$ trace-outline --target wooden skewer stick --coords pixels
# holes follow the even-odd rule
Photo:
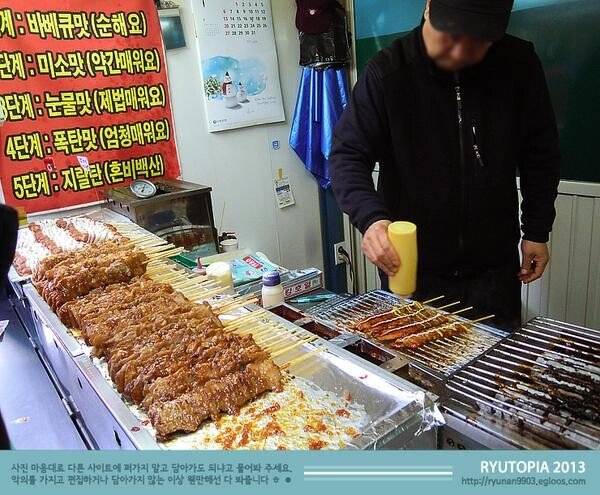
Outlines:
[[[147,264],[147,271],[154,271],[156,267],[166,268],[167,269],[172,268],[172,264],[170,267],[165,261],[165,260],[159,257],[151,259],[153,258],[148,257]]]
[[[266,323],[262,323],[259,321],[252,321],[247,324],[253,326],[247,327],[249,326],[232,327],[224,327],[223,330],[225,332],[234,332],[240,335],[244,335],[246,333],[253,331],[253,329],[271,327],[271,322]]]
[[[189,278],[185,275],[180,278],[180,280],[171,284],[173,288],[178,290],[185,289],[193,287],[203,288],[205,287],[200,286],[199,281],[196,279]]]
[[[231,296],[226,303],[218,307],[217,309],[220,309],[222,307],[229,306],[227,305],[237,304],[241,302],[253,301],[257,300],[257,297],[251,294],[250,295],[240,296]]]
[[[291,367],[317,354],[326,350],[326,347],[320,347],[316,349],[296,358],[280,366],[280,369],[283,370],[289,369]]]
[[[208,281],[204,278],[200,276],[192,275],[194,276],[188,276],[188,274],[183,274],[181,282],[178,282],[182,285],[186,285],[190,282],[192,286],[194,285],[200,288],[209,289],[215,284]],[[185,280],[185,284],[184,283]]]
[[[231,330],[228,327],[227,331],[234,331],[241,335],[251,333],[255,333],[264,329],[269,328],[271,331],[274,327],[274,323],[271,321],[254,321],[256,322],[251,322],[250,326],[247,326]]]
[[[143,244],[143,245],[138,243],[133,247],[136,247],[147,255],[147,256],[166,249],[170,247],[165,244],[159,244],[155,243],[147,244]]]
[[[223,331],[226,332],[238,332],[242,330],[248,326],[246,325],[255,325],[259,324],[259,319],[255,319],[257,320],[249,320],[245,323],[247,324],[233,325],[229,325],[225,324],[223,327]]]
[[[203,291],[211,297],[213,296],[229,290],[229,287],[216,285],[218,286],[208,286],[200,285],[199,283],[198,289],[199,291]]]
[[[229,295],[231,294],[227,295],[223,298],[218,300],[219,301],[214,301],[213,307],[215,311],[220,310],[234,304],[243,299],[237,297],[236,295]]]
[[[259,321],[265,319],[264,312],[258,315],[254,315],[250,318],[246,316],[241,322],[239,318],[235,320],[226,322],[224,325],[225,328],[229,330],[241,329],[246,327],[249,325],[254,324]]]
[[[176,249],[172,249],[149,255],[148,257],[151,261],[170,257],[175,256],[181,253],[185,249],[181,248],[174,248]]]
[[[251,336],[257,345],[260,345],[257,340],[259,338],[263,338],[268,335],[272,335],[272,328],[268,325],[263,328],[257,326],[255,330],[243,332],[239,332],[235,331],[236,334],[243,337]]]
[[[461,303],[459,302],[461,301],[456,301],[454,302],[446,305],[439,307],[433,309],[439,310],[443,310],[456,305]]]
[[[225,327],[225,331],[244,332],[250,330],[255,327],[259,325],[267,325],[272,328],[273,322],[271,321],[265,321],[265,318],[258,318],[260,319],[252,320],[248,321],[243,324],[236,326],[231,326]]]
[[[169,247],[168,249],[164,249],[157,252],[153,252],[146,255],[150,258],[159,258],[164,257],[171,256],[171,253],[177,254],[182,252],[184,250],[183,247],[172,247],[174,248]]]
[[[215,300],[211,306],[213,310],[213,312],[223,312],[222,310],[226,308],[235,302],[234,296],[230,295],[226,295],[226,296],[216,301]]]
[[[443,295],[436,297],[422,302],[421,304],[426,305],[436,301],[439,300],[443,299],[445,296],[446,295]]]
[[[167,246],[163,245],[152,244],[150,245],[145,245],[135,244],[134,248],[135,247],[136,247],[141,250],[144,254],[149,255],[159,251],[165,248]]]
[[[290,332],[285,334],[279,333],[275,333],[271,335],[267,336],[263,336],[259,339],[255,339],[256,343],[261,346],[270,341],[276,338],[275,342],[270,342],[272,343],[268,345],[272,345],[284,339],[288,341],[290,337],[297,338],[299,333],[294,332]]]
[[[283,343],[290,343],[296,342],[298,338],[298,334],[286,333],[284,334],[278,334],[267,336],[262,336],[260,341],[256,340],[256,343],[260,346],[265,349],[271,348],[272,349],[278,346]]]
[[[159,260],[154,262],[147,268],[147,272],[167,272],[177,268],[177,267],[172,264],[167,263],[163,261]]]
[[[477,323],[494,318],[495,316],[495,314],[491,314],[493,315],[490,315],[473,320],[467,321],[463,323],[467,324],[473,324]]]
[[[185,276],[185,272],[183,270],[181,271],[168,271],[161,273],[153,274],[155,280],[167,279],[171,279],[175,277],[179,278],[183,278]]]
[[[177,246],[164,244],[165,245],[155,245],[147,247],[143,246],[144,247],[137,246],[147,255],[156,254],[156,253],[167,250],[168,249],[173,249]]]
[[[207,278],[199,278],[199,282],[198,285],[204,287],[209,288],[213,288],[219,286],[218,282],[215,281]]]
[[[241,329],[237,330],[232,330],[235,332],[240,336],[250,334],[254,335],[266,331],[266,330],[271,331],[273,325],[269,322],[270,323],[266,323],[254,326],[250,328]]]
[[[450,313],[452,315],[457,315],[459,314],[467,311],[473,309],[473,306],[469,306],[469,307],[464,308],[454,312]]]
[[[173,286],[173,284],[180,284],[185,280],[183,276],[184,275],[182,275],[178,273],[174,273],[172,274],[158,275],[153,278],[158,282],[162,282],[167,283]],[[175,289],[178,287],[172,287]]]
[[[177,283],[181,283],[181,276],[174,276],[172,277],[168,277],[164,279],[158,280],[160,282],[169,285],[175,290],[182,291],[182,288],[175,286]]]
[[[268,336],[279,335],[276,331],[272,326],[267,324],[265,328],[257,331],[252,330],[243,334],[238,333],[238,335],[245,335],[250,334],[258,345],[258,339],[264,339],[268,337]]]
[[[233,320],[231,320],[225,323],[225,326],[233,326],[242,323],[242,324],[247,320],[252,320],[258,318],[264,317],[267,312],[263,309],[247,313],[240,316]]]
[[[165,241],[160,239],[157,241],[152,241],[152,243],[143,243],[139,248],[150,252],[176,248],[181,246],[176,246],[172,243],[168,243]]]
[[[129,236],[130,240],[125,243],[127,245],[139,243],[143,243],[144,240],[149,241],[155,240],[156,236],[148,234],[149,235],[143,235],[135,237],[133,236]]]
[[[186,285],[190,284],[194,285],[195,284],[197,285],[199,282],[199,280],[195,278],[189,277],[187,273],[183,272],[178,272],[179,277],[180,275],[180,280],[176,283],[179,285]]]
[[[272,321],[268,321],[267,324],[270,325],[271,330],[273,335],[292,335],[299,334],[299,332],[295,329],[290,330],[284,327],[278,323]]]
[[[252,299],[237,301],[221,306],[217,306],[214,310],[217,314],[220,314],[240,308],[252,303],[253,302],[257,302],[259,298],[254,298]]]
[[[188,297],[192,302],[196,302],[208,299],[211,297],[229,289],[228,287],[220,287],[222,288],[215,289],[211,291],[207,291],[204,295],[195,299],[191,299]]]
[[[161,260],[157,260],[159,261],[155,261],[150,265],[148,267],[146,272],[165,271],[172,270],[173,268],[173,264],[167,263]]]
[[[161,270],[155,271],[149,271],[147,270],[145,274],[147,276],[152,278],[153,280],[158,281],[165,278],[170,278],[173,273],[173,272]]]
[[[170,285],[172,286],[176,281],[181,280],[181,276],[177,275],[171,275],[173,276],[152,277],[151,278],[156,282],[163,284]]]
[[[146,271],[145,276],[152,278],[152,280],[156,281],[160,281],[163,279],[171,277],[169,272],[159,271]]]
[[[194,289],[189,288],[185,289],[178,289],[184,296],[191,300],[201,299],[203,300],[212,297],[212,292],[207,290],[203,288],[196,288]]]
[[[316,340],[318,337],[314,336],[306,339],[301,340],[291,345],[278,350],[275,352],[271,354],[271,358],[273,359],[278,356],[288,352],[293,349]]]
[[[282,351],[287,348],[293,349],[292,345],[297,347],[300,344],[305,343],[310,339],[307,338],[303,339],[285,339],[282,341],[275,343],[269,345],[263,346],[264,349],[272,352],[270,353]],[[272,353],[271,357],[274,357]]]
[[[295,339],[293,340],[289,338],[281,338],[274,342],[268,344],[262,343],[258,344],[262,349],[271,353],[278,350],[279,349],[283,349],[282,345],[283,346],[289,345],[291,342],[294,345],[299,342]],[[272,358],[273,354],[271,354]]]
[[[191,300],[197,297],[204,297],[207,293],[207,289],[203,288],[185,287],[173,287],[173,289],[181,293],[187,298]]]

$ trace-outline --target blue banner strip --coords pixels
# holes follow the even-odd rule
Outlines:
[[[363,495],[371,490],[417,490],[421,493],[468,494],[494,493],[527,494],[537,493],[566,495],[600,493],[600,451],[422,451],[334,452],[229,452],[149,451],[133,452],[111,451],[92,452],[88,451],[6,451],[0,453],[0,485],[4,493],[27,494],[31,493],[56,494],[80,493],[83,488],[86,495],[116,493],[139,494],[175,492],[179,495],[195,493],[226,494],[299,494],[303,495],[343,491],[344,495],[358,494]]]

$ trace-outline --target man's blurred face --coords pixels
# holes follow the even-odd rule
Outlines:
[[[428,56],[434,61],[439,68],[449,71],[458,71],[482,61],[485,57],[492,43],[491,41],[477,39],[464,35],[448,33],[436,30],[429,21],[428,8],[425,13],[425,22],[423,26],[423,36]]]

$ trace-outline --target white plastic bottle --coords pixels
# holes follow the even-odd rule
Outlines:
[[[263,284],[262,291],[262,304],[264,308],[276,306],[284,302],[284,291],[281,282],[280,274],[276,271],[265,273],[262,279]]]

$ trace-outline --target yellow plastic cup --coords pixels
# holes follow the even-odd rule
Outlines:
[[[399,256],[401,264],[397,273],[389,278],[389,287],[391,292],[400,296],[409,297],[416,291],[417,279],[417,263],[418,259],[417,242],[417,227],[414,223],[405,221],[392,222],[388,227],[388,238]]]

